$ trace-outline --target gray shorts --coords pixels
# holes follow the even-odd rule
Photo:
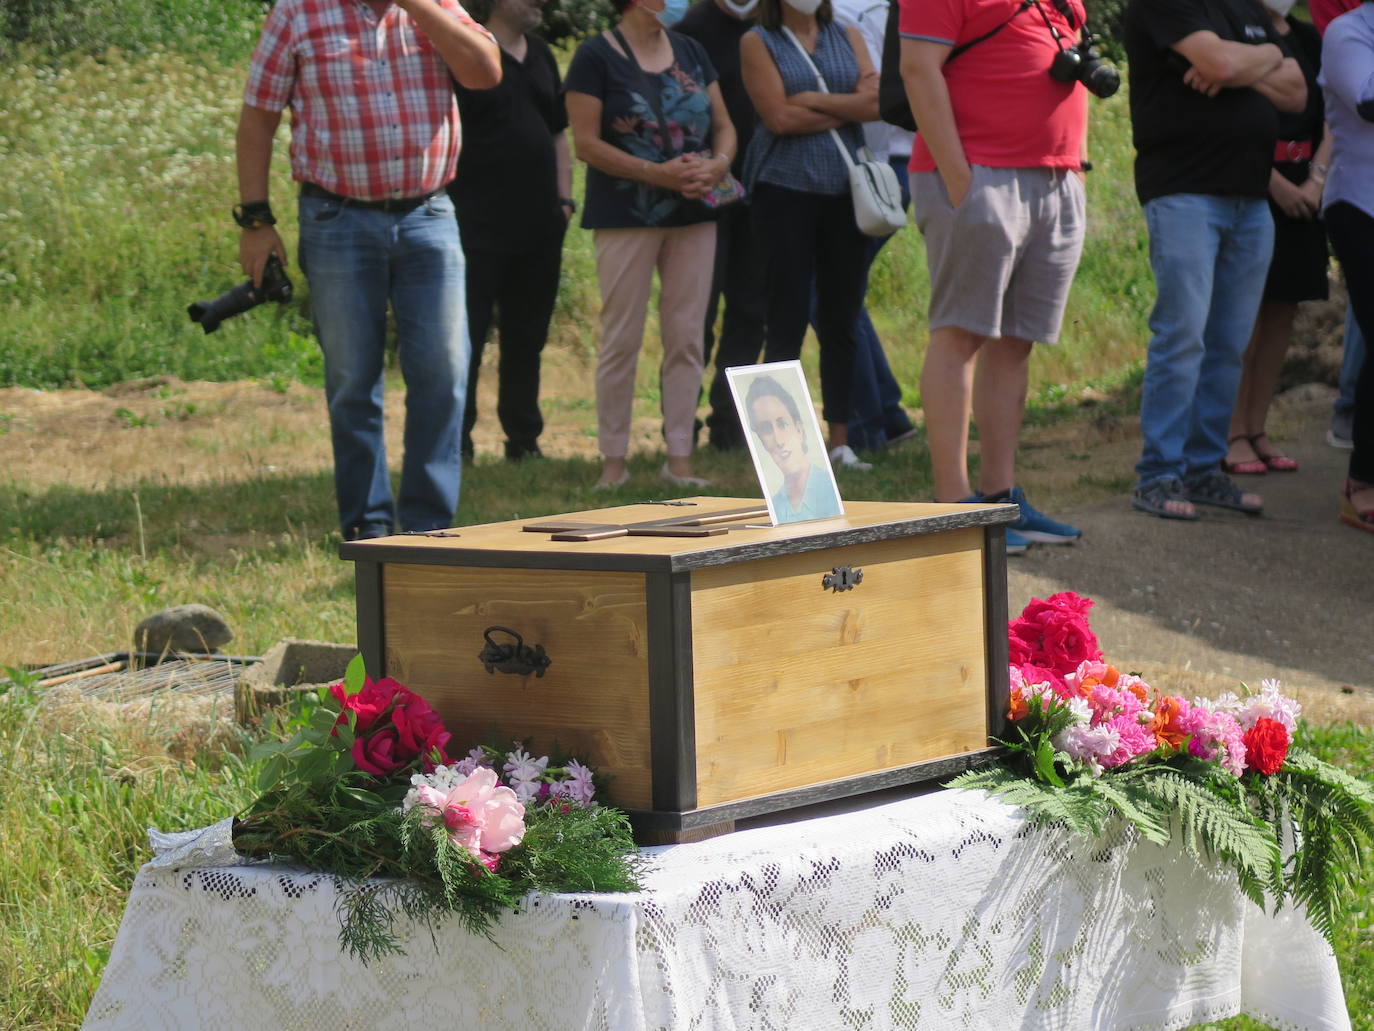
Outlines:
[[[1054,344],[1057,340],[1070,288],[1083,247],[1085,227],[1085,190],[1077,174],[1045,168],[1001,168],[973,165],[970,191],[957,209],[952,207],[939,172],[918,172],[911,175],[911,191],[916,223],[925,238],[931,288],[929,323],[931,330],[952,325],[985,337],[1011,337]]]

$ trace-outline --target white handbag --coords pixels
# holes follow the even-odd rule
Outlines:
[[[857,226],[862,233],[871,236],[888,236],[906,224],[907,217],[901,203],[900,187],[895,172],[887,162],[875,158],[866,146],[859,149],[860,160],[855,161],[836,130],[831,128],[830,134],[848,168],[851,197]],[[826,81],[809,54],[790,28],[784,26],[782,30],[796,47],[815,74],[820,92],[830,92]]]

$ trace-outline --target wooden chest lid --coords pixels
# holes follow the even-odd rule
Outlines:
[[[678,572],[770,557],[980,526],[998,526],[1016,520],[1016,505],[953,504],[846,501],[842,517],[768,527],[766,507],[760,499],[693,496],[669,505],[651,502],[463,527],[431,534],[402,535],[341,544],[340,556],[351,561],[497,567]],[[635,534],[583,540],[557,540],[553,528],[564,526],[599,527],[638,527]],[[661,536],[643,528],[648,523],[679,526],[698,521],[707,521],[715,532],[709,536]]]

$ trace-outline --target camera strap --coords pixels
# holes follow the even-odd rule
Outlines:
[[[974,39],[954,47],[946,59],[946,63],[953,60],[966,51],[996,35],[1020,14],[1036,3],[1036,0],[1021,0],[1015,11],[1005,20],[992,29]]]

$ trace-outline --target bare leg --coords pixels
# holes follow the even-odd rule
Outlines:
[[[1294,302],[1264,300],[1260,307],[1253,336],[1245,354],[1242,377],[1228,435],[1231,440],[1227,458],[1230,463],[1251,461],[1278,454],[1270,447],[1264,455],[1260,455],[1250,440],[1264,435],[1268,412],[1278,385],[1284,359],[1292,338],[1292,328],[1297,306]]]
[[[603,456],[603,468],[596,486],[605,487],[620,485],[627,473],[627,461],[625,457],[616,458]]]
[[[927,435],[931,455],[936,501],[950,502],[962,500],[971,494],[967,469],[968,429],[972,405],[974,360],[986,338],[954,326],[943,326],[932,331],[921,376],[921,385]]]
[[[979,353],[973,391],[973,413],[979,432],[981,460],[979,481],[981,493],[991,496],[1015,486],[1015,461],[1028,387],[1029,360],[1032,343],[1023,339],[1004,337],[989,340]]]
[[[848,444],[848,423],[827,423],[828,449],[833,449]]]

